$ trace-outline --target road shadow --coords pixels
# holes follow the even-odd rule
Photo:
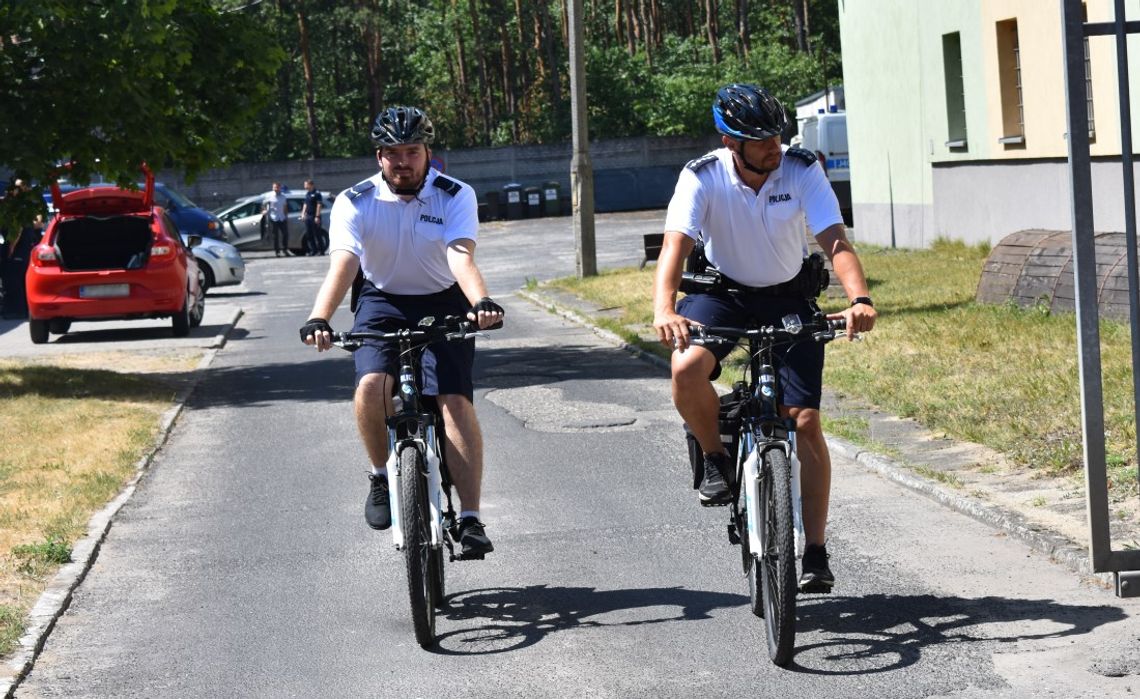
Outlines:
[[[432,651],[443,655],[485,655],[514,651],[534,645],[553,633],[579,628],[622,627],[707,619],[715,609],[739,607],[748,601],[744,595],[692,590],[679,587],[606,590],[584,587],[532,585],[524,587],[487,588],[456,593],[447,598],[447,607],[440,612],[441,617],[450,621],[476,621],[476,626],[440,634]],[[648,614],[638,614],[637,610],[653,610]],[[676,613],[666,613],[667,608],[674,608]]]
[[[917,664],[926,650],[949,644],[1010,644],[1025,641],[1081,636],[1100,626],[1124,620],[1127,615],[1116,607],[1065,604],[1047,599],[1019,599],[991,596],[971,599],[953,596],[872,594],[860,597],[822,597],[802,598],[797,605],[797,631],[799,640],[790,670],[818,675],[862,675],[892,671]],[[1009,632],[1010,627],[1027,630]]]

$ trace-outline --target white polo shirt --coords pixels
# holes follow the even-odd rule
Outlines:
[[[476,241],[478,224],[477,198],[472,187],[449,176],[440,181],[445,187],[436,186],[437,170],[430,168],[426,182],[418,197],[405,201],[390,189],[380,173],[341,194],[335,199],[330,215],[330,250],[345,250],[359,257],[364,276],[379,289],[400,295],[422,295],[442,291],[457,282],[447,263],[446,246],[459,239]],[[353,190],[362,191],[358,196],[351,196]]]
[[[789,153],[785,145],[781,166],[770,174],[759,192],[755,192],[741,180],[735,169],[731,151],[727,148],[721,148],[693,161],[682,170],[667,212],[664,231],[679,231],[695,239],[703,237],[708,261],[730,278],[744,285],[762,287],[786,282],[797,274],[807,253],[805,226],[815,235],[842,220],[837,199],[821,167]]]

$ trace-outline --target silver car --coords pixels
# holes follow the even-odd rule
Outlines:
[[[215,286],[239,285],[244,279],[246,265],[237,248],[230,244],[216,239],[202,237],[201,243],[191,248],[202,274],[201,281],[204,293]],[[182,234],[183,240],[188,244],[188,235]]]
[[[262,194],[240,198],[233,204],[214,211],[222,223],[226,240],[240,250],[273,250],[272,234],[266,226],[263,213],[265,197],[272,192],[266,192]],[[296,254],[302,254],[302,238],[305,232],[305,228],[300,216],[305,197],[305,190],[295,190],[285,192],[287,199],[287,213],[290,250]],[[333,201],[332,197],[322,193],[323,202],[319,225],[327,237],[329,217]]]

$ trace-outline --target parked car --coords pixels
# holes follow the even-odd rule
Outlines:
[[[223,240],[222,224],[216,215],[197,205],[183,194],[161,182],[154,182],[154,203],[165,210],[176,225],[179,232],[185,235],[198,235],[202,237]],[[79,186],[64,181],[59,184],[59,191],[66,194]],[[88,187],[116,187],[114,183],[100,181],[92,183]],[[52,198],[44,195],[49,208],[49,216],[55,213]],[[146,183],[138,183],[141,190]]]
[[[266,192],[262,194],[242,197],[230,205],[216,211],[217,217],[221,220],[226,240],[241,250],[273,250],[272,234],[267,232],[263,214],[265,197],[272,192]],[[306,231],[300,216],[305,196],[304,190],[286,192],[290,250],[296,254],[303,254],[302,237]],[[319,226],[327,233],[329,224],[329,215],[333,201],[332,197],[324,194]]]
[[[216,286],[224,286],[240,284],[244,280],[245,270],[245,263],[239,251],[233,246],[223,241],[204,237],[197,246],[190,247],[203,274],[203,293]],[[189,246],[190,235],[182,234],[183,242]]]
[[[49,333],[65,334],[72,322],[148,318],[170,318],[174,337],[184,336],[201,323],[204,312],[203,276],[190,249],[202,241],[196,234],[185,243],[169,213],[156,204],[153,177],[148,173],[147,181],[138,192],[107,185],[76,188],[63,195],[58,185],[53,185],[53,203],[57,211],[39,244],[33,249],[26,278],[31,341],[39,345],[48,341]]]

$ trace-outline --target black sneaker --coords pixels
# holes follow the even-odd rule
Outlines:
[[[806,545],[802,560],[802,574],[799,580],[799,591],[807,593],[830,593],[834,584],[834,577],[828,565],[829,556],[824,545]]]
[[[704,454],[704,475],[698,490],[701,506],[716,506],[727,505],[732,499],[732,493],[724,475],[727,471],[729,466],[729,458],[726,453]]]
[[[485,554],[492,552],[494,548],[490,540],[485,533],[485,526],[475,517],[469,516],[460,519],[457,527],[458,541],[461,546],[461,553],[464,558],[482,559]]]
[[[391,512],[389,498],[389,487],[386,475],[369,474],[370,484],[370,491],[366,499],[365,508],[365,518],[368,525],[372,528],[378,530],[388,529],[391,525]]]

